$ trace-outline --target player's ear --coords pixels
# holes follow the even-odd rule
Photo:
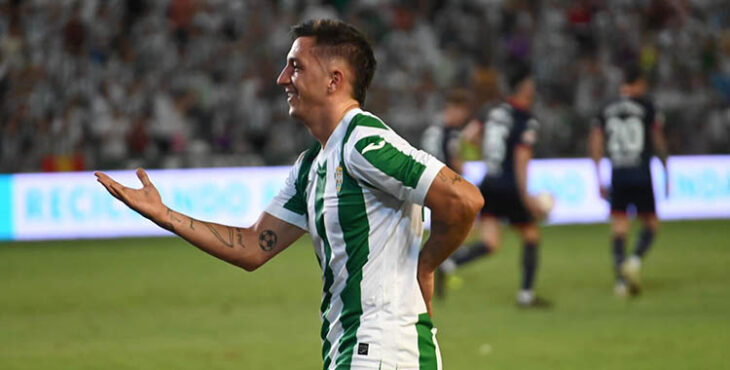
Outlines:
[[[342,70],[338,69],[333,69],[330,74],[330,80],[329,84],[327,88],[328,93],[333,93],[339,89],[342,89],[345,79]]]

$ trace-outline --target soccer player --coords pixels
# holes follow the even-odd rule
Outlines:
[[[658,227],[658,221],[655,209],[655,200],[650,169],[650,159],[655,154],[659,157],[666,173],[667,150],[663,133],[663,118],[661,113],[657,111],[647,94],[648,87],[639,65],[631,63],[624,70],[624,79],[620,89],[620,98],[606,105],[594,121],[589,140],[589,149],[600,181],[599,165],[604,153],[604,140],[612,168],[611,187],[610,191],[602,186],[599,190],[601,196],[610,200],[613,239],[612,248],[616,280],[614,292],[619,296],[637,295],[640,291],[640,274],[641,262],[650,248]],[[629,223],[626,212],[630,205],[634,207],[642,224],[633,254],[629,258],[625,258],[625,246]]]
[[[322,271],[321,330],[323,369],[441,369],[441,360],[430,315],[434,270],[464,239],[483,202],[477,189],[427,153],[415,149],[374,115],[361,109],[376,64],[371,47],[362,34],[350,25],[335,20],[313,20],[292,27],[293,42],[284,68],[276,82],[286,90],[290,115],[304,124],[319,142],[300,155],[282,189],[253,226],[246,228],[232,227],[194,219],[166,207],[144,171],[137,170],[143,189],[126,188],[104,174],[97,173],[98,179],[112,195],[160,226],[177,234],[206,252],[251,272],[288,247],[306,232],[310,233]],[[424,205],[432,209],[430,237],[421,249],[423,225],[422,209]]]
[[[461,130],[471,115],[470,100],[467,92],[461,89],[455,89],[448,93],[444,107],[437,121],[426,129],[423,134],[421,144],[423,149],[437,158],[457,173],[461,174],[463,163],[460,153]]]
[[[506,219],[519,233],[523,243],[522,268],[522,280],[521,287],[517,294],[517,304],[522,307],[542,307],[548,305],[547,301],[537,296],[534,291],[535,277],[538,265],[538,247],[540,240],[539,229],[535,221],[545,216],[536,199],[527,194],[527,168],[537,136],[538,123],[529,111],[534,99],[535,85],[528,67],[519,65],[508,71],[506,81],[510,91],[506,100],[489,111],[486,122],[472,121],[465,130],[464,138],[478,145],[480,138],[483,157],[487,165],[487,172],[480,185],[480,190],[484,198],[489,200],[481,211],[481,239],[477,242],[460,249],[444,263],[441,269],[447,276],[460,266],[497,251],[501,243],[501,222]]]

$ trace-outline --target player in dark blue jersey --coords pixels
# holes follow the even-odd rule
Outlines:
[[[444,163],[457,173],[462,173],[463,161],[460,154],[461,131],[471,114],[471,108],[470,99],[468,93],[461,89],[455,89],[447,94],[444,107],[436,122],[428,127],[424,132],[421,141],[422,149],[431,154]]]
[[[441,268],[448,274],[458,266],[468,263],[498,250],[501,243],[501,222],[506,220],[520,233],[523,243],[522,270],[522,284],[517,296],[517,303],[522,307],[543,306],[548,302],[537,297],[534,292],[534,284],[538,261],[539,229],[535,221],[545,216],[537,201],[527,193],[527,167],[531,158],[537,135],[538,123],[529,110],[534,99],[535,85],[527,66],[519,66],[510,71],[507,77],[510,93],[506,101],[491,109],[484,123],[476,121],[465,129],[464,138],[481,146],[484,159],[487,165],[487,172],[479,187],[486,201],[481,214],[481,240],[457,250]]]
[[[610,191],[602,186],[599,190],[602,196],[610,201],[613,234],[612,249],[617,282],[614,290],[617,295],[624,296],[639,294],[640,288],[640,274],[641,261],[651,246],[658,227],[650,167],[651,156],[657,155],[663,164],[666,173],[667,150],[663,133],[663,117],[655,108],[647,94],[648,86],[639,66],[632,64],[625,68],[620,98],[607,104],[600,112],[594,121],[589,140],[589,151],[598,171],[600,161],[604,154],[604,147],[612,166],[611,186]],[[642,225],[633,254],[629,258],[625,258],[625,246],[629,223],[626,212],[629,206],[634,207]]]

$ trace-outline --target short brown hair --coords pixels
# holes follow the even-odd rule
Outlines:
[[[459,105],[470,107],[472,102],[470,93],[466,89],[460,88],[453,88],[447,92],[445,99],[446,104]]]
[[[293,40],[302,37],[314,37],[316,46],[324,46],[323,51],[328,55],[344,58],[350,65],[354,71],[353,92],[353,97],[363,106],[366,96],[366,91],[372,80],[376,66],[376,61],[371,47],[365,36],[353,26],[337,20],[325,19],[318,19],[303,22],[292,27],[291,31]]]

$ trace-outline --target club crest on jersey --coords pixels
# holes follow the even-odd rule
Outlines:
[[[342,185],[343,181],[343,177],[342,166],[338,166],[335,171],[335,175],[336,189],[337,192],[340,192]]]

